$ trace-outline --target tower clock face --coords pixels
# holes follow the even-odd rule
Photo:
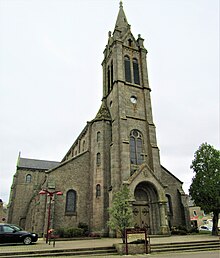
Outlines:
[[[134,104],[138,103],[137,102],[137,98],[135,96],[131,96],[130,101]]]

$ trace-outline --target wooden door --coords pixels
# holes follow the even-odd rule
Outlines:
[[[147,205],[133,205],[134,222],[134,226],[142,228],[145,227],[149,228],[150,226],[150,221],[149,210],[149,206]]]

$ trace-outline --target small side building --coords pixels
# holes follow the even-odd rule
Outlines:
[[[198,228],[203,225],[212,224],[212,220],[213,216],[211,213],[206,214],[201,208],[201,207],[195,205],[193,200],[190,197],[189,199],[189,206],[190,218],[191,226],[194,227],[198,227]]]
[[[35,198],[38,194],[41,189],[41,185],[45,182],[46,178],[45,172],[59,164],[59,162],[40,160],[35,159],[21,158],[19,153],[16,172],[13,178],[13,182],[11,187],[10,198],[8,208],[8,222],[14,224],[18,225],[25,229],[32,230],[42,231],[42,222],[40,222],[40,226],[38,226],[39,222],[32,217],[27,220],[29,214],[33,203],[37,204]],[[31,219],[31,226],[26,226]]]

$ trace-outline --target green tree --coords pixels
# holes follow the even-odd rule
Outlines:
[[[190,187],[189,192],[196,205],[201,207],[205,212],[213,212],[213,222],[212,235],[218,235],[218,222],[220,210],[220,151],[215,149],[214,147],[204,142],[195,153],[194,159],[190,168],[194,169],[195,175],[192,180],[192,183]]]
[[[110,219],[108,222],[109,227],[112,229],[120,232],[123,242],[124,244],[125,242],[125,230],[126,228],[131,226],[133,217],[131,206],[129,202],[130,198],[129,188],[125,185],[123,185],[119,191],[114,194],[113,198],[112,207],[108,209],[110,215]]]

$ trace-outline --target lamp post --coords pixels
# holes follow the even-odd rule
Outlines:
[[[51,192],[47,190],[42,190],[38,193],[42,195],[48,194],[46,195],[49,196],[49,200],[48,213],[47,230],[46,237],[46,243],[48,243],[48,239],[50,226],[51,208],[51,205],[52,199],[55,194],[58,195],[62,195],[64,194],[60,191],[55,191]]]

